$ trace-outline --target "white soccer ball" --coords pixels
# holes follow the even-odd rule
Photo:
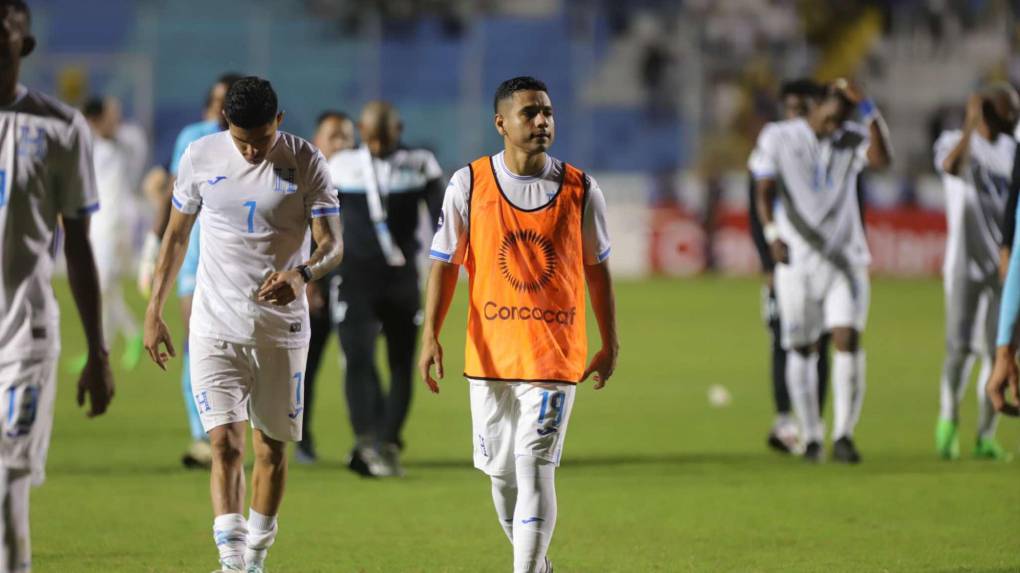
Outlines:
[[[720,384],[713,384],[707,390],[708,400],[711,406],[719,408],[728,406],[732,401],[732,397],[727,388]]]

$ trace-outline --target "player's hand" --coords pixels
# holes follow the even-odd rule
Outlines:
[[[303,292],[305,285],[304,280],[299,271],[294,270],[275,272],[268,277],[258,291],[257,298],[258,302],[268,302],[277,306],[282,306],[292,303]]]
[[[176,354],[168,327],[158,313],[149,311],[146,315],[143,330],[143,338],[144,346],[150,357],[162,370],[166,370],[166,363],[170,357],[175,357]],[[165,352],[161,349],[161,345],[165,347]]]
[[[106,411],[114,395],[114,382],[108,359],[108,353],[104,350],[89,353],[86,364],[80,376],[77,387],[77,403],[79,407],[84,406],[88,396],[89,408],[87,415],[90,418],[101,415]]]
[[[838,78],[833,83],[836,89],[853,104],[855,105],[859,104],[867,98],[859,85],[844,78]]]
[[[582,376],[581,381],[586,381],[594,372],[594,389],[598,390],[603,388],[613,374],[616,368],[619,350],[618,347],[614,348],[608,348],[603,347],[595,355]]]
[[[428,386],[431,392],[438,394],[440,390],[439,385],[437,380],[442,380],[444,376],[443,357],[443,350],[441,344],[433,337],[425,336],[422,341],[422,346],[418,363],[420,373],[423,380]],[[431,372],[432,365],[435,365],[436,371],[436,376],[434,379]]]
[[[983,99],[979,94],[975,93],[969,97],[966,107],[965,126],[968,129],[975,129],[983,122]]]
[[[319,281],[308,282],[305,288],[309,306],[309,313],[313,316],[319,316],[326,306],[326,299]]]
[[[1005,415],[1014,416],[1020,415],[1020,375],[1015,357],[1015,350],[1010,346],[1001,346],[997,348],[995,363],[992,374],[986,385],[986,392],[996,411]]]
[[[776,263],[789,264],[789,253],[788,246],[780,238],[768,244],[771,257]]]

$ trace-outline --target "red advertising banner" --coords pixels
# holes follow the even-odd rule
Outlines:
[[[653,274],[669,276],[692,276],[712,269],[729,275],[748,275],[760,272],[760,264],[750,235],[746,208],[720,208],[713,228],[709,229],[696,217],[677,205],[651,207],[649,247],[649,268]],[[866,215],[866,230],[872,255],[872,272],[879,275],[898,276],[938,276],[941,270],[946,238],[946,224],[943,212],[905,207],[901,208],[868,211]]]

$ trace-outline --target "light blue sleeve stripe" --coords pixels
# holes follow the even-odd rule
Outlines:
[[[171,195],[172,202],[174,206],[180,210],[184,209],[182,204],[175,196]]]
[[[429,257],[432,259],[438,260],[444,262],[450,262],[452,259],[452,254],[443,253],[443,252],[435,250],[430,250]]]
[[[1008,269],[1001,300],[997,338],[997,346],[1008,346],[1012,340],[1018,316],[1020,312],[1020,231],[1014,237]],[[1017,212],[1014,216],[1020,215],[1020,205],[1018,205]]]
[[[606,250],[601,253],[597,256],[596,260],[600,263],[604,261],[609,257],[611,250],[611,248],[607,248]]]
[[[764,170],[758,170],[756,171],[752,170],[752,176],[754,180],[769,179],[773,179],[776,177],[776,173],[774,171]]]
[[[100,208],[100,202],[96,202],[85,206],[79,209],[79,213],[84,215],[85,214],[91,214],[97,212]]]
[[[319,217],[340,214],[340,207],[326,207],[322,208],[315,208],[311,210],[311,217]]]

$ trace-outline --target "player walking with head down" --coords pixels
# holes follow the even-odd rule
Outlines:
[[[174,209],[162,243],[145,323],[145,347],[160,367],[175,353],[169,332],[161,317],[173,278],[182,263],[192,225],[201,217],[201,252],[190,329],[193,396],[213,448],[211,483],[215,538],[223,571],[262,572],[266,553],[277,533],[276,516],[281,503],[287,468],[284,442],[300,440],[303,407],[302,388],[309,332],[305,284],[326,274],[343,257],[338,198],[330,179],[325,159],[308,141],[278,130],[284,114],[278,111],[276,94],[267,80],[250,77],[234,82],[223,109],[229,129],[192,142],[182,157],[173,193]],[[243,460],[245,426],[250,416],[255,457],[250,512],[247,524],[242,513],[245,491]],[[309,225],[317,247],[310,257]]]
[[[99,208],[93,165],[91,138],[84,117],[66,104],[19,84],[20,60],[32,52],[35,42],[29,32],[30,16],[28,7],[20,0],[0,0],[0,255],[0,387],[0,407],[5,414],[0,422],[0,572],[27,573],[32,569],[29,518],[30,484],[39,485],[43,480],[53,418],[56,387],[56,365],[60,347],[58,310],[51,284],[54,254],[50,249],[60,220],[67,235],[65,250],[69,283],[88,342],[87,358],[78,383],[77,398],[79,405],[90,399],[89,417],[104,413],[114,393],[102,326],[99,281],[89,240],[89,216]]]
[[[774,260],[778,262],[775,273],[784,347],[788,350],[786,370],[790,397],[802,427],[806,459],[817,462],[822,458],[823,424],[818,410],[816,368],[818,338],[829,329],[836,350],[832,375],[834,400],[833,457],[839,461],[855,463],[861,459],[853,441],[853,432],[860,415],[865,385],[864,353],[860,349],[860,335],[866,323],[869,292],[868,267],[870,256],[862,227],[856,191],[857,176],[865,166],[886,167],[890,160],[887,132],[873,102],[865,98],[843,79],[827,87],[826,94],[812,106],[807,116],[768,125],[762,132],[748,164],[757,182],[757,206]],[[856,107],[861,116],[861,124],[847,121]],[[778,192],[782,207],[773,213],[774,198]]]
[[[972,95],[968,101],[964,128],[942,132],[934,147],[935,167],[941,175],[946,194],[946,210],[948,233],[944,272],[946,327],[946,353],[941,380],[940,409],[935,435],[937,454],[945,460],[959,457],[958,422],[960,405],[974,355],[980,356],[982,363],[978,386],[978,434],[973,451],[975,456],[984,459],[1007,459],[1009,454],[995,441],[996,415],[982,383],[987,381],[992,370],[1001,291],[999,265],[1008,190],[1017,145],[1012,133],[1020,108],[1020,99],[1012,86],[998,83]]]
[[[438,379],[443,377],[443,351],[438,338],[456,287],[460,264],[466,265],[470,281],[465,377],[469,380],[475,466],[490,476],[497,516],[514,549],[514,572],[546,573],[553,569],[546,555],[557,519],[554,479],[574,401],[575,385],[595,373],[596,389],[602,388],[613,373],[619,351],[611,280],[608,265],[609,246],[605,226],[605,199],[595,181],[576,168],[546,154],[555,136],[552,104],[545,85],[532,77],[517,77],[501,83],[495,95],[495,129],[504,138],[504,152],[480,158],[454,174],[445,196],[440,227],[429,255],[434,260],[427,287],[424,330],[419,365],[422,376],[434,393],[440,389],[430,370],[435,366]],[[589,290],[603,345],[588,365],[585,323],[585,282]]]

